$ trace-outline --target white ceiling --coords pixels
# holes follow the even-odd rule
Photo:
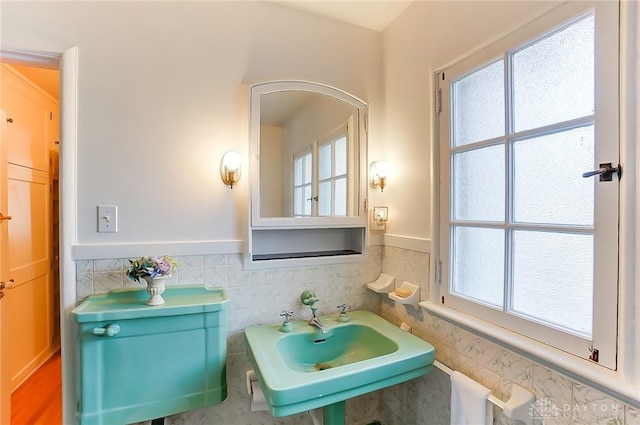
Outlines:
[[[309,12],[360,26],[378,31],[384,30],[390,22],[394,20],[413,1],[401,0],[344,0],[340,1],[326,0],[274,0],[276,3],[304,10]]]

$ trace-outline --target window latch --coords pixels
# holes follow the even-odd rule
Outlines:
[[[591,171],[583,173],[582,177],[586,178],[594,176],[599,174],[599,181],[612,181],[612,177],[613,173],[617,173],[619,179],[622,173],[622,168],[618,163],[618,167],[612,167],[612,163],[601,163],[598,170]]]

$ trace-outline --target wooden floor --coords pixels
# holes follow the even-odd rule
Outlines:
[[[62,425],[62,419],[61,362],[60,351],[54,355],[16,390],[11,394],[11,425]]]

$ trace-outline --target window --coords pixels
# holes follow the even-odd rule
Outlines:
[[[312,151],[305,151],[304,153],[296,155],[294,158],[294,183],[293,187],[294,195],[294,216],[311,216],[312,212]]]
[[[293,189],[294,209],[294,216],[347,216],[347,201],[348,189],[347,185],[348,169],[348,136],[347,125],[317,142],[313,143],[312,147],[294,156],[294,185]]]
[[[616,347],[618,176],[607,182],[581,176],[603,163],[618,164],[617,93],[617,57],[604,57],[617,51],[617,37],[609,37],[617,25],[617,4],[608,2],[585,12],[560,8],[437,74],[442,107],[439,118],[440,155],[440,223],[441,299],[444,304],[581,357],[587,357],[615,369]]]
[[[332,138],[329,142],[322,144],[319,148],[319,200],[319,216],[346,216],[347,184],[347,139],[346,135],[342,134],[336,138]]]

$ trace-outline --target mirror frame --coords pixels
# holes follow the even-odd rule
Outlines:
[[[366,201],[367,193],[367,123],[368,107],[365,102],[339,89],[319,83],[293,80],[295,81],[275,81],[256,84],[250,87],[250,126],[249,130],[250,142],[250,158],[249,169],[250,173],[251,217],[251,223],[252,227],[269,228],[299,228],[366,227],[367,221]],[[359,162],[356,200],[358,213],[352,216],[340,217],[260,217],[260,112],[262,95],[284,91],[302,91],[326,95],[354,107],[357,111],[358,135],[358,153],[357,158]]]

